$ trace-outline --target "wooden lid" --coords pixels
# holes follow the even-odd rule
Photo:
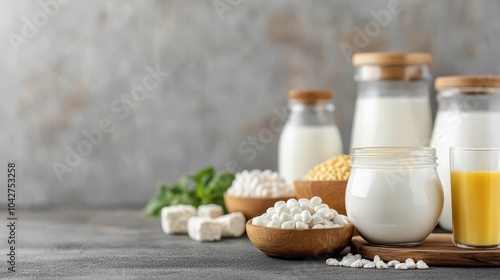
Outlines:
[[[363,81],[390,80],[401,80],[410,81],[423,80],[429,78],[427,73],[421,66],[417,65],[390,65],[386,66],[372,65],[368,65],[363,67],[359,68],[356,80]]]
[[[431,54],[427,53],[415,53],[393,52],[372,52],[370,53],[355,53],[352,58],[352,63],[354,66],[371,65],[430,65],[432,62],[432,58]]]
[[[435,89],[454,88],[500,88],[500,76],[486,75],[478,76],[452,76],[438,77],[435,82]]]
[[[290,91],[289,89],[288,97],[290,101],[299,101],[309,103],[314,103],[318,101],[328,101],[332,99],[332,93],[330,90],[320,89],[291,89]]]

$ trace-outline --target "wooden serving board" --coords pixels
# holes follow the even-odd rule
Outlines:
[[[414,247],[382,247],[369,244],[359,236],[353,237],[351,245],[351,252],[354,254],[360,254],[363,258],[372,259],[375,255],[379,255],[386,262],[392,260],[404,261],[408,258],[413,258],[415,261],[422,260],[429,265],[440,266],[500,266],[500,249],[484,249],[480,250],[472,249],[464,249],[456,247],[452,242],[452,234],[432,234],[421,244]]]

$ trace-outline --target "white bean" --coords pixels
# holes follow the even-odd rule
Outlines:
[[[274,204],[274,208],[279,208],[281,206],[286,206],[286,202],[284,201],[278,201]]]
[[[324,225],[328,225],[333,226],[334,224],[332,221],[324,220]]]
[[[261,226],[265,226],[269,223],[266,219],[259,217],[255,217],[257,218],[252,219],[252,224],[254,225]]]
[[[344,260],[342,262],[342,266],[346,267],[350,267],[351,265],[354,261],[349,259]]]
[[[324,218],[323,218],[320,216],[316,214],[315,213],[312,217],[312,222],[314,225],[319,224],[323,224],[324,220],[325,222]]]
[[[312,217],[310,212],[306,210],[305,210],[301,212],[302,220],[303,222],[308,224],[309,223],[312,221]]]
[[[322,217],[326,220],[330,220],[334,219],[336,211],[332,209],[328,209],[328,210],[324,216]]]
[[[301,214],[295,214],[293,218],[294,221],[297,222],[301,222],[303,221],[302,218]]]
[[[301,207],[296,206],[290,209],[290,214],[292,215],[299,214],[304,210],[300,208]]]
[[[370,269],[375,268],[375,263],[371,262],[364,264],[363,267],[364,268]]]
[[[327,208],[321,208],[323,209],[319,209],[316,213],[324,218],[325,218],[326,215],[328,215],[329,209]],[[330,220],[329,218],[328,220]]]
[[[291,209],[296,206],[298,205],[298,203],[296,199],[294,198],[289,199],[286,203],[287,206],[290,210]]]
[[[279,228],[280,227],[276,221],[273,220],[269,222],[266,227],[277,228]]]
[[[307,229],[310,227],[307,224],[300,221],[298,221],[297,223],[296,221],[296,225],[295,223],[297,229]]]
[[[332,221],[333,223],[341,225],[345,225],[342,218],[341,219],[340,215],[336,214],[338,215],[335,215]]]
[[[282,229],[294,229],[295,227],[295,225],[293,221],[288,221],[284,222],[281,226]]]
[[[286,205],[287,204],[283,205],[282,205],[277,208],[276,213],[278,214],[285,213],[289,213],[289,211],[290,211]]]
[[[396,267],[394,266],[400,263],[400,262],[396,260],[391,260],[393,261],[389,261],[388,264],[389,267]]]
[[[328,210],[329,206],[326,204],[322,204],[315,206],[314,209],[315,212],[319,211],[319,209],[327,208]]]
[[[395,267],[395,269],[401,270],[405,270],[408,269],[405,263],[399,263],[401,264],[396,264]]]
[[[280,219],[284,224],[284,222],[293,221],[293,219],[292,215],[291,215],[287,213],[283,213],[280,215]]]
[[[314,207],[320,205],[322,203],[322,199],[320,197],[316,196],[315,196],[311,198],[310,201],[311,206]]]
[[[272,213],[273,212],[274,213],[275,212],[275,208],[273,207],[271,207],[267,209],[266,212],[267,213]]]
[[[416,268],[419,269],[429,269],[429,267],[424,261],[420,260],[416,263]]]
[[[310,212],[312,215],[314,212],[313,208],[309,205],[309,206],[302,207],[301,206],[302,210],[306,210]]]
[[[346,225],[350,223],[350,221],[348,217],[344,215],[339,215],[342,219],[343,220],[343,224]]]
[[[339,266],[339,262],[338,260],[333,258],[330,258],[326,260],[326,265],[333,266]]]
[[[373,262],[367,259],[361,259],[361,260],[363,264],[371,263]]]
[[[355,268],[362,268],[363,266],[363,265],[360,259],[358,259],[356,260],[352,263],[350,267]]]
[[[405,263],[407,267],[407,268],[412,269],[414,269],[416,266],[415,261],[411,258],[407,258],[409,259],[406,259]]]
[[[385,262],[381,261],[379,261],[374,264],[376,264],[376,268],[381,269],[387,269],[388,267],[388,266]]]

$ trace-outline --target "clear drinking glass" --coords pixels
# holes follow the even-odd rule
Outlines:
[[[457,247],[474,249],[481,248],[500,248],[500,148],[471,148],[451,147],[450,152],[451,176],[452,213],[453,229],[453,241]]]

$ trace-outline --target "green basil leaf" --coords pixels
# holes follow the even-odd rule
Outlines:
[[[189,187],[189,183],[192,178],[192,176],[190,175],[184,175],[177,181],[176,186],[180,189],[187,192],[190,188]]]
[[[197,186],[201,186],[200,185],[205,187],[212,179],[215,175],[215,171],[214,167],[210,166],[201,170],[193,176],[194,181],[196,182]]]
[[[224,174],[217,175],[208,185],[206,189],[206,193],[211,197],[215,197],[222,196],[232,184],[233,180],[234,182],[235,175],[230,173],[222,173]]]
[[[214,168],[209,166],[199,171],[193,175],[184,175],[173,185],[169,187],[164,183],[159,184],[157,194],[148,202],[143,211],[145,216],[154,217],[159,217],[162,207],[180,204],[185,204],[197,207],[203,204],[213,203],[222,206],[227,214],[227,211],[224,204],[223,195],[231,185],[234,178],[234,174],[228,173],[217,174]]]
[[[170,203],[172,195],[171,189],[168,188],[166,184],[162,183],[158,185],[158,192],[156,196],[149,200],[143,211],[143,214],[148,217],[159,217],[162,208],[170,205]]]

